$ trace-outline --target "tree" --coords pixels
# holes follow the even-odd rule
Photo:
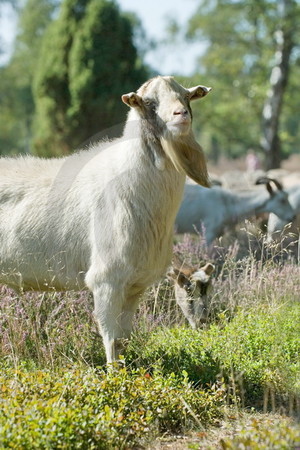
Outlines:
[[[139,60],[138,54],[133,42],[133,26],[128,17],[122,15],[114,2],[106,0],[65,0],[62,5],[59,17],[49,28],[45,37],[43,48],[37,67],[34,87],[36,108],[34,151],[41,155],[54,155],[70,152],[97,133],[124,120],[126,111],[119,99],[123,93],[134,89],[147,78],[146,70]]]
[[[0,100],[0,131],[1,153],[17,153],[30,151],[32,121],[34,110],[34,105],[32,91],[32,81],[36,66],[36,61],[38,57],[42,38],[45,29],[51,20],[56,7],[57,1],[53,0],[27,0],[23,7],[17,8],[18,14],[18,30],[15,42],[13,54],[8,64],[0,69],[1,73]]]
[[[266,159],[266,168],[269,169],[280,167],[280,163],[282,158],[281,143],[279,132],[280,117],[286,88],[288,83],[290,68],[290,62],[292,51],[295,46],[294,36],[294,32],[297,22],[297,3],[293,0],[279,0],[277,6],[279,20],[277,24],[277,28],[274,34],[275,44],[275,49],[274,64],[272,69],[269,83],[270,85],[265,101],[262,116],[262,132],[261,145],[265,153]]]
[[[287,136],[290,129],[289,123],[294,122],[292,115],[295,111],[285,107],[284,98],[290,102],[287,74],[298,71],[297,60],[292,51],[300,42],[299,32],[296,24],[299,19],[299,5],[297,0],[254,0],[250,2],[243,0],[217,0],[213,2],[204,0],[189,22],[188,38],[201,41],[205,46],[204,54],[199,60],[198,76],[204,77],[203,83],[212,85],[216,96],[207,107],[212,110],[207,119],[209,123],[206,133],[216,152],[216,147],[229,156],[243,155],[249,147],[262,151],[268,168],[277,166],[283,155],[279,143],[283,141],[284,153],[293,151],[296,139]],[[283,76],[274,83],[274,73],[278,73],[280,61]],[[280,58],[279,31],[284,42]],[[288,110],[291,115],[287,116]]]

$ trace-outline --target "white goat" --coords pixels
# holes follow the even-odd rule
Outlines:
[[[203,233],[207,244],[211,244],[213,240],[223,234],[226,226],[235,224],[239,221],[254,214],[262,212],[275,212],[282,218],[289,221],[294,218],[294,212],[288,200],[288,196],[279,183],[269,179],[265,179],[267,189],[263,189],[256,187],[251,190],[243,192],[234,192],[218,187],[214,187],[209,189],[196,185],[185,185],[184,198],[175,221],[175,230],[179,233],[194,233],[198,232]],[[271,185],[271,181],[276,183],[276,189],[274,190]]]
[[[118,359],[122,348],[122,341],[130,335],[132,319],[141,295],[145,289],[164,274],[172,258],[172,240],[175,217],[181,201],[186,174],[202,185],[208,186],[207,171],[202,149],[195,140],[191,127],[192,117],[190,101],[204,96],[211,90],[203,85],[185,89],[171,77],[156,77],[143,84],[139,90],[122,96],[122,101],[131,108],[122,137],[113,141],[100,143],[87,150],[65,158],[46,160],[32,157],[20,158],[4,158],[0,160],[0,282],[5,283],[16,289],[61,290],[88,288],[94,293],[94,313],[103,339],[108,363]]]
[[[288,227],[286,231],[289,233],[299,234],[300,228],[300,184],[285,189],[288,195],[289,201],[294,210],[296,217],[292,223],[290,227]],[[287,220],[284,220],[273,213],[269,215],[267,228],[268,236],[268,241],[276,240],[281,239],[284,227],[291,221]]]
[[[208,301],[211,288],[211,275],[215,269],[214,264],[208,263],[200,267],[195,267],[185,263],[181,262],[178,258],[174,258],[172,267],[167,274],[169,279],[174,283],[175,298],[184,315],[193,329],[198,328],[201,324],[206,322],[208,317],[209,307]]]

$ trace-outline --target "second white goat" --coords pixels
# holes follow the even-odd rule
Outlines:
[[[175,222],[176,232],[181,233],[200,233],[204,235],[207,245],[211,244],[215,238],[220,237],[224,232],[227,226],[233,225],[246,218],[258,213],[265,212],[272,212],[277,214],[281,218],[288,221],[292,221],[294,217],[294,211],[289,202],[287,193],[283,190],[281,185],[274,180],[269,179],[265,179],[266,190],[259,187],[253,187],[253,189],[241,192],[235,192],[224,189],[220,187],[214,187],[210,189],[205,188],[198,185],[185,185],[184,197]]]

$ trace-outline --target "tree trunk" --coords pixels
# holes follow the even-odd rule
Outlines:
[[[264,104],[262,116],[262,129],[261,146],[265,154],[265,165],[267,170],[280,167],[281,158],[281,145],[279,133],[279,124],[285,90],[288,80],[290,64],[290,56],[294,46],[292,37],[293,29],[293,11],[295,11],[295,0],[278,0],[279,17],[279,27],[275,33],[276,49],[274,57],[275,62],[271,72],[270,81],[270,87]]]

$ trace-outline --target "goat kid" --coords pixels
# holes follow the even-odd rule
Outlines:
[[[210,245],[215,239],[223,234],[227,226],[231,226],[252,215],[263,212],[273,212],[283,219],[289,221],[293,220],[295,212],[289,202],[287,193],[282,188],[281,184],[274,180],[265,178],[258,181],[265,184],[266,189],[255,188],[244,192],[235,192],[224,189],[220,187],[214,187],[210,189],[196,185],[190,185],[186,184],[184,191],[184,198],[175,221],[175,228],[178,233],[203,233],[207,245]]]
[[[30,157],[0,158],[0,281],[18,290],[75,290],[87,288],[92,291],[94,299],[94,314],[102,336],[108,364],[115,361],[122,352],[122,341],[130,336],[132,319],[144,290],[164,274],[171,261],[174,220],[181,201],[186,174],[204,186],[208,186],[207,170],[202,150],[195,139],[191,128],[192,116],[190,101],[204,97],[211,89],[201,85],[186,89],[176,82],[173,77],[159,77],[150,80],[141,86],[138,91],[123,95],[122,100],[130,109],[122,137],[113,141],[101,142],[88,149],[64,158],[44,159]]]
[[[173,264],[167,274],[168,277],[174,285],[175,300],[181,309],[184,315],[193,329],[199,328],[203,323],[207,322],[209,310],[209,300],[211,289],[211,276],[215,269],[214,264],[208,263],[200,267],[195,267],[181,261],[177,258],[173,258]]]

